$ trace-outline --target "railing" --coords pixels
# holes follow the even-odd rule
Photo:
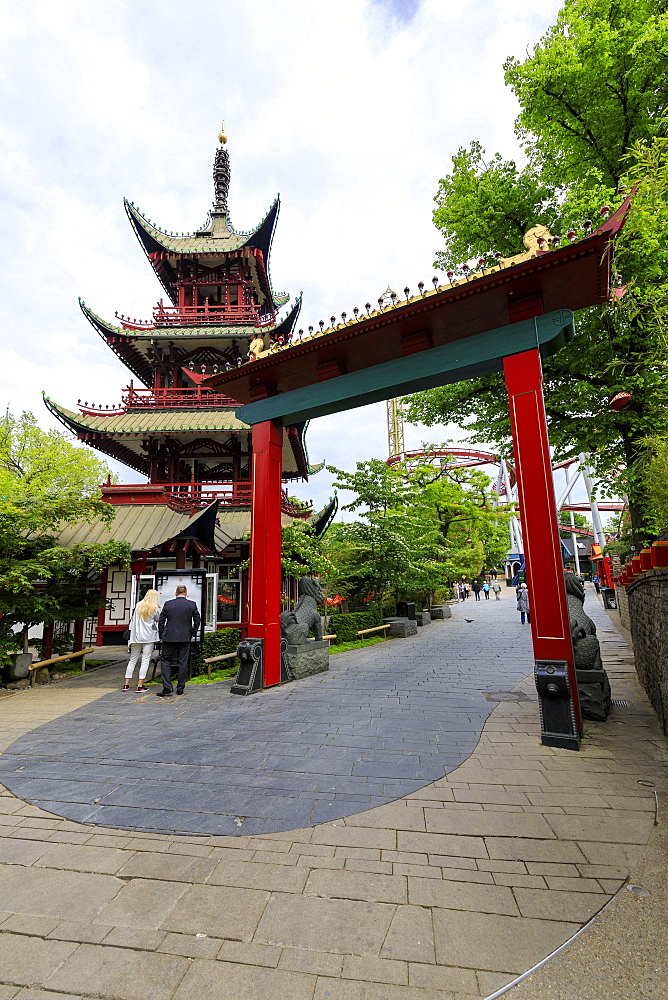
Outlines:
[[[272,325],[275,320],[275,313],[261,316],[259,307],[247,304],[235,305],[210,305],[206,299],[202,306],[165,306],[160,303],[153,309],[153,320],[132,319],[116,312],[115,316],[124,328],[142,330],[166,326],[184,326],[202,324],[245,324],[260,328]]]
[[[133,409],[140,408],[165,407],[192,407],[233,406],[238,405],[235,400],[225,395],[199,386],[195,387],[163,388],[151,390],[147,389],[136,389],[131,385],[122,397],[122,401],[125,407]]]
[[[215,500],[220,500],[223,506],[251,507],[252,483],[246,482],[205,484],[192,482],[186,483],[167,483],[114,485],[106,482],[102,487],[103,499],[115,506],[130,503],[166,504],[172,509],[191,513],[204,508]],[[314,513],[311,504],[294,503],[284,488],[281,492],[281,512],[297,518],[308,518]]]
[[[177,388],[145,389],[136,389],[130,384],[122,398],[122,402],[119,406],[99,405],[78,402],[81,413],[88,416],[121,416],[129,410],[160,408],[192,408],[233,407],[238,405],[236,401],[225,395],[199,386],[191,388],[181,387]]]

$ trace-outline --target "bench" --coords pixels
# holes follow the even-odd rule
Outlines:
[[[358,636],[362,636],[371,633],[385,630],[390,627],[390,623],[367,629],[360,630],[355,634]]]
[[[30,676],[30,687],[34,686],[37,671],[44,669],[53,664],[63,661],[68,661],[79,657],[83,657],[88,654],[94,652],[96,647],[90,647],[74,652],[54,657],[34,663],[29,666]],[[82,672],[85,671],[85,664],[82,660]],[[48,683],[50,683],[50,676],[47,669]]]
[[[207,666],[207,674],[209,681],[211,677],[211,664],[226,660],[235,658],[238,654],[235,652],[228,653],[219,655],[205,659],[204,662]]]

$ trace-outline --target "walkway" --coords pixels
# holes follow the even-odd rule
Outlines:
[[[264,834],[339,819],[402,797],[458,767],[476,747],[483,725],[496,703],[532,669],[529,629],[521,626],[510,601],[468,602],[453,621],[432,623],[415,640],[396,641],[331,658],[330,672],[251,697],[230,696],[231,681],[210,686],[190,685],[185,698],[157,699],[154,690],[144,696],[116,691],[54,720],[19,740],[0,758],[0,778],[15,795],[62,817],[109,826],[167,832],[210,834]]]
[[[621,907],[628,935],[654,899],[620,890],[634,865],[643,863],[655,816],[654,785],[665,781],[666,743],[635,679],[629,652],[596,602],[588,609],[599,621],[615,698],[630,703],[616,708],[607,724],[590,724],[580,754],[541,747],[538,738],[537,705],[530,677],[514,687],[521,699],[498,703],[484,725],[479,742],[460,766],[398,800],[316,825],[251,836],[242,829],[234,836],[148,833],[63,819],[8,792],[0,795],[0,985],[0,1000],[201,1000],[255,1000],[259,996],[284,1000],[481,1000],[508,985],[565,942],[612,898],[611,906],[556,962],[563,962]],[[459,720],[485,712],[474,690],[509,691],[518,663],[504,643],[517,637],[528,656],[528,635],[517,622],[513,602],[504,594],[504,602],[460,605],[452,621],[430,625],[415,638],[381,647],[397,656],[446,661],[458,673],[465,639],[470,636],[476,669],[490,670],[483,685],[471,674]],[[116,705],[105,725],[115,739],[119,693],[105,690],[104,669],[88,678],[21,693],[0,701],[0,746],[41,737],[67,712],[90,719],[93,706]],[[578,966],[578,989],[564,994],[553,980],[533,988],[533,978],[509,991],[524,999],[642,1000],[654,996],[652,976],[665,990],[667,949],[660,951],[658,925],[651,973],[630,985],[610,956]],[[311,686],[315,692],[331,684],[341,698],[340,675],[364,667],[368,681],[374,668],[374,649],[343,655],[340,666]],[[282,702],[264,695],[234,706],[251,718]],[[388,705],[405,707],[415,674],[406,672],[406,686],[386,687]],[[161,714],[168,727],[180,709],[181,698]],[[406,732],[393,716],[397,740]],[[426,704],[415,702],[411,723]],[[384,713],[372,711],[374,728]],[[496,675],[488,663],[498,656]]]

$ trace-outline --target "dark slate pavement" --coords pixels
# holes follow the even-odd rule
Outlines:
[[[258,834],[288,830],[341,818],[404,796],[453,770],[469,756],[495,703],[484,694],[509,691],[532,670],[530,629],[519,624],[513,591],[504,591],[502,601],[469,601],[454,608],[454,618],[419,629],[418,636],[333,656],[327,673],[249,697],[230,696],[231,681],[207,686],[189,686],[185,697],[168,699],[115,691],[18,739],[0,758],[0,780],[18,797],[65,818],[111,827],[188,834]]]

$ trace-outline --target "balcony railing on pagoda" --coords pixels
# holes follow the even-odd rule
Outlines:
[[[203,509],[217,499],[224,507],[250,507],[252,484],[248,482],[206,484],[191,482],[184,483],[157,483],[114,485],[108,482],[102,486],[103,499],[115,506],[130,504],[164,504],[175,510],[193,512]],[[289,496],[286,489],[282,490],[281,505],[282,512],[290,516],[303,519],[309,517],[314,513],[310,504],[294,502]]]
[[[122,403],[118,406],[99,405],[77,402],[81,413],[88,416],[120,416],[130,410],[160,408],[204,408],[237,406],[236,401],[225,395],[199,386],[195,387],[164,388],[156,389],[135,389],[131,383],[122,397]]]
[[[164,306],[161,302],[153,309],[153,320],[142,320],[132,319],[116,312],[115,315],[125,330],[144,330],[159,327],[199,325],[204,324],[214,325],[243,324],[261,328],[273,324],[275,317],[275,313],[261,314],[259,306],[247,304],[227,305],[210,304],[206,298],[204,304],[195,306]]]

